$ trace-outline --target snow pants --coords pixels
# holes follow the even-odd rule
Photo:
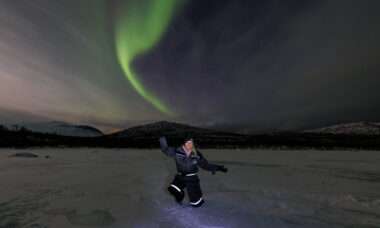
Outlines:
[[[172,182],[168,188],[169,193],[174,196],[177,202],[181,203],[184,198],[185,195],[184,190],[186,188],[190,202],[190,205],[194,207],[198,207],[202,205],[204,201],[202,198],[202,191],[200,187],[200,181],[198,176],[196,175],[187,176],[185,175],[177,174]]]

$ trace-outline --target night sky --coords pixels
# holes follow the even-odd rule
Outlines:
[[[124,128],[135,124],[160,120],[176,121],[203,126],[216,126],[234,129],[266,129],[293,130],[317,127],[337,123],[359,121],[380,121],[380,26],[380,0],[321,0],[309,1],[285,0],[66,0],[0,0],[0,121],[6,123],[54,120],[93,125],[107,131]]]

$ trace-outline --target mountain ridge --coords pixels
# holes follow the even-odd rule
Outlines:
[[[33,132],[42,133],[55,134],[64,136],[83,137],[93,137],[104,136],[103,132],[96,128],[92,126],[86,125],[80,125],[70,124],[65,122],[59,121],[49,121],[47,122],[38,122],[24,123],[14,124],[6,127],[10,129],[16,130],[21,128],[25,128],[25,129]]]
[[[302,131],[305,133],[314,133],[325,134],[346,135],[380,135],[380,123],[378,122],[373,122],[361,121],[359,122],[353,122],[340,124],[336,124],[324,127],[313,129]]]

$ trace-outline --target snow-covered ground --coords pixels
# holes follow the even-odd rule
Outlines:
[[[213,175],[201,170],[200,177],[206,202],[202,208],[192,208],[177,205],[166,191],[166,187],[175,173],[174,161],[164,156],[159,150],[148,150],[68,149],[37,149],[20,151],[3,148],[0,152],[0,227],[54,228],[87,227],[161,227],[165,228],[176,227],[240,227],[380,227],[380,151],[319,151],[315,150],[299,151],[267,150],[202,150],[208,159],[227,166],[229,170],[228,174],[220,173]],[[30,152],[41,155],[37,158],[8,157],[17,152]]]

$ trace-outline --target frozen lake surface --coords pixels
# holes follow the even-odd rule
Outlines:
[[[202,208],[193,208],[177,205],[165,190],[175,173],[175,163],[158,150],[106,149],[33,149],[23,150],[1,149],[0,154],[0,228],[23,227],[32,228],[109,227],[121,228],[130,227],[160,227],[164,228],[177,227],[215,228],[220,227],[356,227],[380,227],[380,151],[320,151],[316,150],[296,151],[274,150],[202,150],[203,154],[211,161],[224,165],[229,168],[228,174],[220,173],[214,175],[202,170],[200,174],[201,184],[206,202]],[[37,158],[8,157],[18,152],[30,152],[40,156]]]

